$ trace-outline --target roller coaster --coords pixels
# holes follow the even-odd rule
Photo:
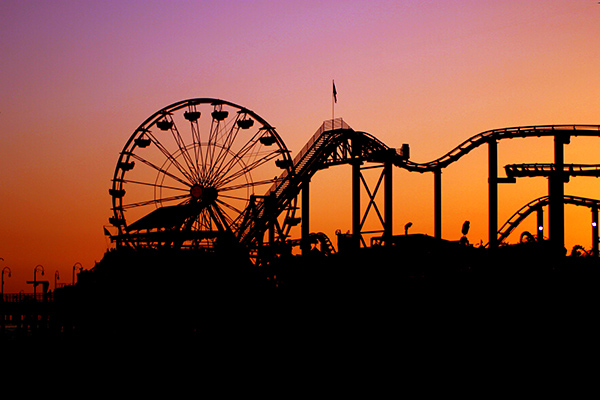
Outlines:
[[[347,164],[352,167],[352,231],[347,237],[353,247],[366,247],[364,235],[380,233],[382,245],[393,243],[392,171],[394,167],[413,172],[434,173],[434,204],[435,238],[441,239],[441,210],[442,170],[484,144],[488,147],[489,227],[489,248],[499,247],[513,230],[533,211],[549,206],[550,241],[558,248],[564,247],[564,204],[574,204],[592,208],[597,222],[598,201],[564,195],[564,184],[572,176],[600,176],[600,165],[564,164],[564,146],[574,136],[600,137],[600,125],[549,125],[516,127],[485,131],[470,138],[440,158],[426,163],[412,162],[408,143],[396,148],[389,147],[369,133],[354,130],[340,118],[324,122],[298,154],[293,158],[276,129],[260,116],[247,108],[220,99],[196,98],[174,103],[154,113],[139,126],[129,138],[119,156],[109,192],[112,199],[111,238],[118,248],[169,249],[203,249],[207,251],[232,247],[244,249],[255,263],[265,263],[275,254],[280,254],[299,244],[304,255],[316,241],[329,254],[335,251],[328,238],[310,231],[309,195],[311,178],[319,171],[335,165]],[[554,137],[554,161],[550,164],[518,164],[505,166],[506,177],[498,177],[497,143],[507,138]],[[498,184],[514,182],[522,176],[543,176],[549,179],[549,194],[526,205],[498,230]],[[365,220],[372,211],[382,225],[380,230],[364,231]],[[381,171],[374,187],[370,187],[362,171],[377,168]],[[301,238],[290,237],[291,228],[301,223]],[[364,187],[368,197],[366,207],[361,207],[361,191]],[[376,195],[383,189],[383,207],[377,206]],[[598,255],[596,229],[593,254]]]
[[[508,237],[531,213],[537,213],[536,224],[537,229],[536,238],[532,235],[527,237],[531,240],[544,240],[543,233],[543,220],[544,206],[549,205],[549,196],[542,196],[526,204],[508,219],[498,232],[498,242],[503,243]],[[585,207],[589,208],[592,212],[593,244],[592,248],[593,254],[598,255],[598,234],[597,230],[598,224],[598,208],[600,204],[600,200],[568,195],[564,195],[564,204],[568,204]]]

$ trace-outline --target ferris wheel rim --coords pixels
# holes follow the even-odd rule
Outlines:
[[[148,128],[155,127],[162,117],[173,114],[187,107],[203,105],[207,105],[221,108],[225,106],[238,110],[237,112],[252,118],[262,126],[253,138],[258,136],[258,132],[264,129],[272,136],[279,150],[271,153],[279,155],[285,160],[292,161],[289,152],[281,137],[272,125],[254,111],[232,102],[220,99],[203,97],[186,99],[173,103],[158,110],[140,124],[129,137],[119,156],[113,177],[112,189],[116,191],[123,190],[123,185],[132,182],[125,179],[127,173],[119,164],[129,162],[132,158],[136,161],[136,147],[135,140],[141,138],[144,133],[149,132]],[[127,207],[123,202],[123,195],[117,195],[111,194],[112,198],[113,212],[115,220],[119,220],[117,225],[121,233],[121,227],[127,229],[130,225],[123,214]],[[182,179],[180,183],[190,187],[190,191],[199,190],[198,185],[191,182],[186,183]],[[252,180],[247,185],[247,190],[255,185],[269,183],[272,181],[259,181],[255,184]],[[157,180],[162,175],[163,181],[167,175],[166,170],[158,168]],[[156,208],[161,208],[163,199],[154,199]],[[245,171],[244,167],[240,176],[251,173],[252,169]],[[163,185],[155,183],[154,188],[162,189]],[[215,206],[222,202],[215,201]],[[263,162],[270,161],[274,156]],[[150,184],[143,182],[138,184]],[[229,197],[235,198],[234,194]],[[277,175],[273,181],[277,180]],[[223,195],[225,199],[228,195]]]

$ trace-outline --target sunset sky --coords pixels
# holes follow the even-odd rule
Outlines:
[[[70,283],[73,264],[80,262],[86,270],[102,258],[108,244],[102,230],[111,215],[109,189],[118,156],[129,136],[150,115],[168,105],[187,98],[210,97],[223,99],[251,109],[275,127],[294,156],[324,121],[332,117],[332,79],[339,93],[334,116],[343,118],[353,129],[370,133],[392,148],[409,143],[413,161],[426,162],[440,157],[473,135],[490,129],[537,124],[600,124],[600,6],[596,0],[514,0],[226,1],[53,1],[1,0],[0,5],[0,259],[0,268],[11,267],[13,277],[5,279],[5,292],[31,292],[34,267],[42,264],[53,289],[55,271],[59,271],[61,283]],[[487,148],[480,148],[446,169],[443,176],[443,238],[458,241],[463,221],[471,221],[470,243],[487,243]],[[319,172],[312,181],[312,231],[323,231],[335,242],[334,230],[350,231],[350,167],[340,166]],[[413,223],[410,233],[433,234],[433,175],[394,170],[394,234],[401,234],[407,221]],[[507,140],[499,143],[500,175],[506,163],[553,162],[551,138]],[[546,178],[521,178],[516,184],[500,186],[499,226],[528,201],[547,194]],[[569,250],[575,243],[591,249],[590,210],[566,206],[566,243]],[[573,138],[565,150],[566,163],[600,163],[600,139]],[[600,180],[582,177],[572,179],[564,193],[600,199]],[[512,240],[523,230],[534,230],[535,221],[526,222]]]

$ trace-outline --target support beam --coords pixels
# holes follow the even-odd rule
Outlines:
[[[442,196],[441,192],[442,188],[441,179],[441,168],[439,168],[434,170],[434,234],[435,238],[441,239],[442,235]]]
[[[310,228],[310,188],[309,190],[310,183],[310,179],[306,179],[302,182],[301,189],[301,249],[302,255],[308,255],[310,251],[310,244],[309,240]]]
[[[392,161],[386,160],[384,167],[384,219],[385,217],[384,226],[384,239],[386,245],[391,245],[391,239],[393,235],[393,181],[392,176],[393,166]]]
[[[592,255],[597,258],[599,254],[599,237],[598,214],[598,207],[595,203],[592,207]]]
[[[489,154],[488,159],[488,216],[488,225],[489,248],[496,248],[498,245],[497,237],[498,227],[498,167],[497,142],[494,138],[488,141],[488,150]]]
[[[537,218],[536,222],[537,240],[540,241],[544,240],[543,232],[544,228],[544,213],[543,208],[540,204],[537,208],[536,212]]]
[[[564,144],[569,144],[569,135],[565,136],[561,134],[555,134],[554,139],[554,172],[550,174],[549,179],[549,237],[554,247],[560,254],[564,254],[564,185],[565,181],[564,168]]]
[[[275,233],[276,228],[275,226],[276,222],[276,218],[274,210],[275,199],[274,194],[265,198],[265,208],[269,216],[268,231],[268,243],[270,247],[270,253],[275,241]]]
[[[361,237],[361,206],[360,202],[361,180],[361,166],[362,162],[360,160],[360,142],[356,135],[352,140],[352,229],[353,243],[356,249],[360,247]]]

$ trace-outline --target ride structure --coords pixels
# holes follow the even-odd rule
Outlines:
[[[244,242],[251,222],[256,222],[256,211],[265,206],[267,189],[278,181],[281,170],[291,171],[292,164],[289,152],[275,128],[254,112],[229,102],[215,99],[200,98],[177,102],[154,113],[135,130],[120,153],[110,191],[113,214],[109,221],[119,231],[113,238],[118,247],[151,248],[199,248],[210,249],[219,244]],[[293,200],[277,213],[290,220],[294,217],[295,208]]]
[[[498,247],[526,216],[523,210],[498,230],[498,183],[514,183],[517,177],[545,176],[549,181],[549,192],[546,200],[537,202],[527,210],[549,204],[550,239],[555,247],[562,249],[564,245],[564,205],[572,200],[574,205],[591,204],[597,215],[597,202],[564,195],[564,183],[572,176],[600,176],[600,166],[564,164],[564,145],[569,143],[572,136],[600,136],[600,125],[553,125],[520,127],[491,130],[473,136],[442,157],[427,163],[413,163],[407,143],[398,149],[389,147],[369,133],[354,130],[340,118],[325,121],[294,159],[275,128],[253,111],[227,101],[209,98],[198,98],[177,102],[154,113],[139,126],[129,138],[119,156],[110,191],[113,215],[109,220],[118,233],[109,235],[117,247],[153,249],[161,248],[214,250],[220,247],[242,249],[256,263],[268,263],[271,258],[288,252],[292,246],[299,245],[303,254],[307,254],[316,240],[328,254],[335,252],[328,239],[310,231],[310,181],[316,172],[337,165],[346,164],[352,167],[352,230],[346,238],[350,248],[366,247],[365,235],[378,235],[377,244],[393,244],[392,167],[420,173],[434,172],[434,237],[441,240],[442,202],[442,170],[481,145],[488,146],[489,248]],[[507,138],[554,137],[554,164],[522,164],[505,166],[506,177],[498,176],[498,142]],[[374,213],[381,229],[365,230],[365,220]],[[380,171],[375,183],[369,181],[364,172],[368,169]],[[291,228],[301,223],[301,238],[290,237]],[[383,206],[377,204],[379,191],[383,191]],[[360,193],[367,193],[366,207]],[[594,253],[598,254],[596,229]]]
[[[382,225],[381,232],[388,238],[392,233],[391,178],[393,162],[397,164],[408,155],[388,147],[370,134],[354,131],[341,118],[325,122],[293,160],[276,129],[262,118],[246,108],[222,100],[202,98],[182,101],[163,108],[152,115],[135,130],[120,153],[110,191],[113,215],[109,220],[118,232],[110,237],[118,247],[147,248],[211,249],[226,244],[244,247],[255,261],[264,260],[291,244],[300,243],[303,252],[310,250],[311,236],[309,221],[309,181],[316,172],[334,165],[351,164],[353,169],[353,238],[357,244],[361,242],[365,220],[371,209],[375,210]],[[383,168],[375,189],[371,191],[362,172],[365,162],[372,162]],[[375,203],[375,197],[385,179],[385,206],[383,216]],[[367,210],[361,216],[360,187],[365,186],[370,198]],[[289,237],[290,228],[302,222],[302,239],[293,241]],[[300,218],[295,216],[297,198],[302,192],[302,214]]]
[[[495,248],[500,244],[498,233],[498,183],[515,183],[517,176],[544,176],[548,178],[549,186],[548,202],[549,208],[549,234],[554,247],[561,251],[564,247],[564,183],[568,181],[568,176],[598,176],[596,166],[564,165],[564,145],[570,144],[570,138],[575,136],[600,137],[600,125],[543,125],[541,126],[528,126],[507,128],[485,131],[470,138],[445,155],[433,161],[426,163],[417,163],[407,160],[401,167],[410,171],[434,173],[435,237],[441,238],[442,204],[442,170],[479,146],[488,145],[488,226],[489,240],[488,247]],[[517,174],[518,166],[510,166],[506,167],[507,177],[498,177],[498,144],[501,140],[517,138],[538,138],[551,136],[554,140],[554,163],[545,165],[545,173],[538,175]],[[521,164],[523,172],[528,164]]]
[[[536,226],[537,232],[535,237],[531,234],[521,236],[521,241],[526,240],[536,240],[540,241],[544,240],[543,232],[544,230],[544,207],[549,204],[549,196],[543,196],[528,203],[511,216],[500,229],[498,233],[498,242],[502,243],[516,228],[522,222],[532,213],[536,212]],[[600,204],[600,200],[585,198],[576,196],[564,195],[564,204],[570,204],[590,208],[592,216],[592,247],[591,254],[595,256],[599,256],[599,244],[598,211]]]

